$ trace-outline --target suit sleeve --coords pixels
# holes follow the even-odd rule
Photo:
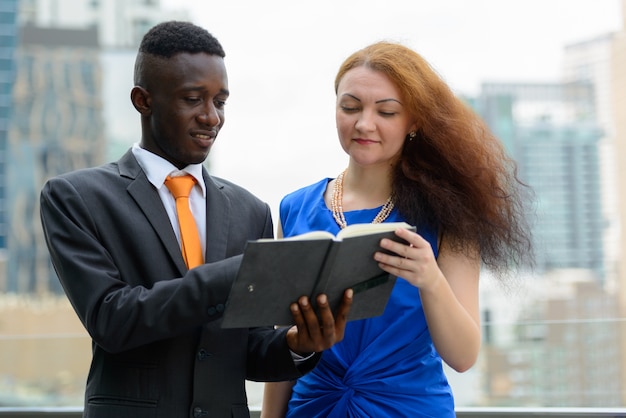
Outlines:
[[[189,271],[183,277],[164,277],[172,272],[159,253],[146,255],[140,260],[127,262],[132,268],[141,269],[147,276],[161,274],[163,280],[156,280],[148,285],[131,284],[117,266],[121,264],[103,243],[99,228],[116,228],[112,225],[99,225],[94,218],[94,208],[85,201],[72,182],[64,178],[49,180],[41,192],[41,219],[52,262],[68,297],[83,324],[95,342],[108,352],[120,352],[153,342],[176,336],[215,319],[213,306],[225,303],[240,262],[241,257],[237,256],[213,263],[203,265]],[[113,194],[102,199],[112,198],[113,204],[124,205]],[[120,233],[120,240],[142,239]],[[133,247],[142,246],[139,240],[131,243]],[[150,252],[150,242],[144,242],[143,246]]]
[[[317,353],[305,361],[297,364],[294,361],[287,344],[285,335],[288,329],[285,328],[278,330],[266,327],[255,328],[250,330],[250,340],[247,365],[247,379],[254,381],[281,381],[297,379],[314,368],[321,357],[321,353]]]

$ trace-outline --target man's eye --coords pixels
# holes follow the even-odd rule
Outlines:
[[[345,106],[341,106],[341,109],[345,112],[354,112],[358,111],[358,108],[356,107]]]
[[[225,107],[226,103],[226,100],[215,100],[215,105],[216,107],[221,108]]]

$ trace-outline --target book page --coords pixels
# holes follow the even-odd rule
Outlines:
[[[349,225],[338,233],[336,238],[339,240],[349,237],[360,236],[389,231],[393,231],[399,228],[411,229],[412,228],[407,222],[391,222],[387,223],[382,223],[376,224],[366,223]]]
[[[260,239],[256,241],[262,242],[267,241],[289,241],[302,240],[329,239],[333,239],[335,238],[333,234],[329,232],[325,231],[313,231],[302,234],[285,238],[278,238],[274,239],[270,238]]]
[[[323,239],[333,239],[335,238],[333,234],[329,232],[325,231],[312,231],[310,232],[285,238],[283,240],[302,240]]]

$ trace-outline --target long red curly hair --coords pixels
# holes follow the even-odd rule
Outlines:
[[[506,153],[502,143],[494,136],[481,118],[453,92],[426,60],[410,48],[392,42],[378,42],[354,53],[343,62],[335,78],[335,93],[342,77],[352,68],[364,66],[384,74],[399,88],[405,106],[414,118],[418,127],[417,136],[411,140],[407,137],[400,159],[394,168],[393,187],[394,200],[399,211],[408,221],[415,224],[426,223],[439,229],[440,239],[450,240],[453,250],[474,254],[477,248],[484,264],[494,273],[507,273],[514,267],[529,267],[532,263],[530,230],[527,225],[530,190],[517,177],[516,164]]]

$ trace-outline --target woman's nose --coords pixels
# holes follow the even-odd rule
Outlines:
[[[375,124],[373,116],[371,112],[363,111],[359,115],[355,124],[355,128],[359,131],[363,132],[367,132],[375,130]]]

